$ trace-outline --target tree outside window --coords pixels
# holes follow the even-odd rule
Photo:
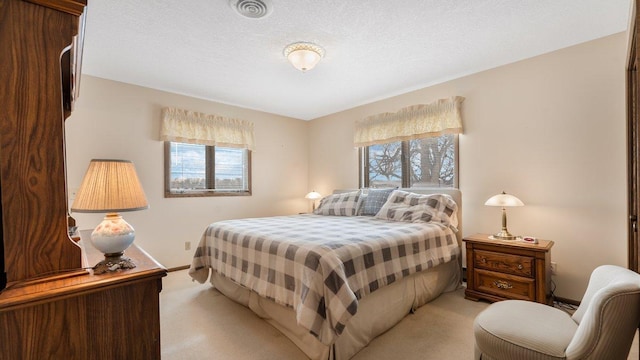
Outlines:
[[[361,149],[360,167],[361,171],[361,186],[377,188],[390,187],[457,187],[457,135],[447,134],[441,136],[369,146]]]

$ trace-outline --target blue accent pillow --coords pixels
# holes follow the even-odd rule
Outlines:
[[[364,201],[363,207],[360,215],[366,215],[375,216],[386,202],[389,196],[395,189],[393,187],[388,189],[369,189]]]

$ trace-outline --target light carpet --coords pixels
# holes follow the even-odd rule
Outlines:
[[[202,284],[192,282],[186,270],[171,272],[163,281],[163,289],[161,293],[161,336],[162,358],[166,360],[196,360],[200,359],[215,360],[301,360],[307,358],[294,344],[273,327],[259,318],[250,310],[230,300],[211,287],[210,283]],[[489,303],[464,300],[464,289],[442,295],[406,317],[396,326],[372,341],[369,345],[354,356],[352,360],[379,359],[436,359],[473,360],[473,320],[478,313],[487,307]],[[638,334],[628,359],[638,359]]]

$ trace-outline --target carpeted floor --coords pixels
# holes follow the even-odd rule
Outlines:
[[[299,349],[278,331],[260,319],[248,309],[226,298],[208,284],[193,283],[185,270],[170,273],[163,281],[163,289],[161,293],[161,336],[162,356],[163,360],[196,360],[200,359],[215,360],[289,360],[308,359]],[[399,324],[373,341],[355,356],[352,360],[379,359],[436,359],[473,360],[473,337],[472,324],[475,316],[489,304],[464,300],[464,290],[460,289],[443,295],[404,318]],[[638,339],[637,334],[629,359],[638,359]]]

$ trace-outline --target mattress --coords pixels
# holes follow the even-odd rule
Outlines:
[[[415,274],[427,274],[430,269],[448,268],[445,284],[438,284],[438,293],[459,283],[460,246],[453,230],[439,223],[411,223],[383,220],[365,216],[323,216],[306,214],[292,216],[231,220],[214,223],[207,228],[196,250],[189,274],[202,284],[209,278],[215,286],[233,294],[248,291],[247,295],[240,296],[235,300],[250,306],[250,299],[255,296],[254,302],[269,304],[250,307],[259,313],[263,307],[284,308],[295,320],[280,321],[268,314],[261,314],[277,322],[295,325],[295,331],[313,339],[323,351],[335,352],[335,345],[345,332],[352,331],[348,325],[373,295],[388,293],[393,287],[414,286],[410,292],[402,291],[409,309],[423,303],[420,297],[433,298],[432,294],[423,297],[424,290],[416,291]],[[439,267],[448,262],[455,266]]]

